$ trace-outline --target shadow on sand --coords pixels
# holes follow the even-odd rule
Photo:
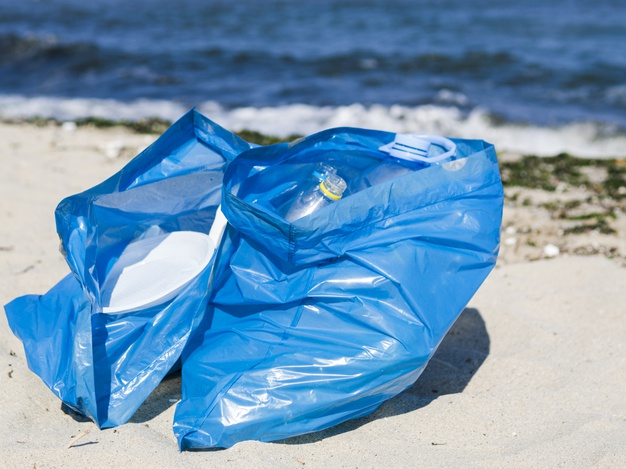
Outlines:
[[[381,418],[404,414],[426,406],[441,396],[462,392],[488,356],[490,349],[490,341],[483,318],[478,310],[473,308],[466,308],[446,335],[425,369],[414,385],[395,397],[385,402],[373,413],[366,417],[348,421],[328,429],[275,442],[275,443],[292,445],[314,443],[326,438],[354,430],[365,424]]]
[[[277,444],[287,444],[291,445],[313,443],[323,439],[356,429],[367,423],[378,419],[407,413],[426,406],[431,402],[441,396],[462,392],[485,360],[490,350],[490,340],[482,317],[477,309],[466,308],[449,331],[425,369],[414,385],[395,397],[385,402],[373,413],[366,417],[348,421],[324,430],[275,442]],[[144,423],[159,415],[177,402],[181,394],[181,372],[174,372],[167,376],[141,406],[129,421],[136,423]],[[66,407],[64,411],[78,421],[87,421],[91,420]]]
[[[165,411],[179,401],[181,396],[181,376],[180,369],[167,375],[156,388],[141,405],[129,420],[130,423],[144,423],[151,420]],[[62,403],[61,410],[78,422],[90,422],[93,420]]]

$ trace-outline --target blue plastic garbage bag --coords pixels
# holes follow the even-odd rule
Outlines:
[[[173,427],[181,449],[229,447],[243,440],[272,441],[319,430],[373,412],[382,402],[413,385],[446,333],[496,263],[504,195],[493,145],[477,140],[457,140],[454,160],[432,165],[408,165],[412,170],[378,183],[367,183],[391,163],[389,155],[379,150],[396,138],[392,133],[342,128],[321,132],[293,145],[282,144],[252,149],[237,156],[225,173],[222,208],[229,222],[215,266],[215,276],[208,307],[214,316],[200,343],[183,352],[182,399],[176,410]],[[331,164],[349,186],[341,200],[289,224],[283,217],[285,207],[320,163]]]
[[[250,148],[246,142],[192,110],[173,125],[153,144],[126,165],[120,172],[91,189],[63,200],[56,210],[57,228],[71,273],[43,296],[29,295],[15,299],[5,307],[10,327],[23,342],[29,366],[62,401],[72,408],[90,417],[102,428],[124,424],[175,364],[194,330],[201,324],[205,314],[211,262],[166,302],[132,310],[106,310],[108,292],[102,287],[124,251],[134,242],[158,239],[170,233],[208,233],[220,202],[223,173],[228,163],[239,153]]]

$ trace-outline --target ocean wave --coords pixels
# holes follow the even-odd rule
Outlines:
[[[207,71],[207,60],[221,74],[235,71],[239,74],[250,69],[258,73],[265,70],[280,70],[286,67],[295,67],[302,76],[315,75],[322,77],[336,77],[348,74],[365,75],[382,71],[387,74],[419,74],[430,73],[443,74],[468,73],[481,76],[489,75],[495,67],[522,67],[522,62],[512,54],[500,52],[492,53],[471,50],[461,54],[445,53],[399,53],[391,54],[362,49],[340,51],[322,50],[312,54],[304,54],[298,51],[275,51],[261,47],[241,50],[225,46],[210,45],[204,48],[187,48],[182,44],[177,50],[152,48],[146,51],[130,49],[123,43],[107,47],[95,40],[63,40],[53,34],[46,35],[6,33],[0,35],[0,65],[25,72],[36,70],[66,69],[68,76],[96,70],[104,73],[128,68],[128,64],[142,64],[159,73],[176,63],[184,63],[186,67],[179,72],[184,76],[201,78]]]
[[[550,156],[562,153],[591,158],[626,158],[626,130],[609,124],[594,122],[578,122],[557,126],[541,126],[500,120],[478,106],[468,111],[454,105],[387,106],[354,104],[345,106],[317,106],[298,104],[270,107],[250,107],[226,108],[215,102],[209,101],[197,104],[196,108],[212,120],[231,131],[252,130],[285,138],[294,135],[308,135],[324,129],[343,126],[367,128],[403,133],[427,133],[459,138],[482,139],[493,143],[499,152],[506,152]],[[187,104],[168,100],[138,100],[125,102],[109,99],[74,99],[47,97],[0,96],[0,119],[22,119],[36,117],[47,117],[65,121],[90,117],[130,121],[153,117],[175,121],[191,107]],[[465,103],[462,95],[451,93],[442,95],[442,101]]]
[[[78,98],[63,98],[42,96],[38,97],[27,97],[16,95],[0,95],[0,119],[27,119],[36,117],[56,119],[62,121],[68,121],[91,117],[120,121],[133,121],[146,118],[157,117],[172,121],[176,120],[190,108],[174,101],[164,100],[155,100],[143,99],[126,102],[113,99]]]
[[[528,124],[502,121],[479,107],[467,112],[453,106],[424,105],[415,107],[374,105],[369,107],[359,104],[334,107],[318,107],[306,105],[295,105],[259,108],[241,108],[225,111],[212,103],[207,109],[209,116],[213,115],[225,127],[236,131],[245,128],[284,137],[295,134],[308,134],[327,128],[347,126],[377,129],[401,133],[427,133],[467,139],[482,139],[493,143],[499,151],[542,156],[550,156],[562,153],[591,158],[626,158],[626,131],[608,124],[593,122],[578,122],[557,126],[540,126]]]
[[[208,59],[221,62],[225,65],[268,62],[278,65],[297,63],[310,66],[334,74],[380,68],[405,72],[423,71],[452,72],[474,70],[484,70],[492,66],[505,66],[520,62],[519,58],[508,52],[487,52],[479,50],[469,50],[461,54],[440,52],[390,53],[365,49],[354,49],[339,51],[333,49],[310,51],[306,54],[298,50],[278,51],[261,47],[244,49],[228,46],[186,47],[182,43],[178,49],[153,49],[145,51],[129,49],[125,43],[118,43],[116,48],[105,47],[95,39],[91,40],[63,40],[56,34],[21,34],[11,32],[0,34],[1,62],[16,62],[54,56],[60,62],[64,59],[73,59],[82,56],[87,60],[96,53],[107,51],[125,57],[132,51],[133,57],[157,58],[170,54],[177,56],[186,54],[200,62]]]
[[[90,61],[100,52],[99,48],[96,44],[87,42],[67,43],[61,42],[57,36],[52,34],[42,35],[19,35],[11,33],[0,35],[0,48],[3,52],[0,56],[0,64],[14,66],[27,65],[32,67],[33,62],[44,61],[50,61],[61,65],[65,62]]]

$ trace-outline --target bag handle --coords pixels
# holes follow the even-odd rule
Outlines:
[[[455,155],[456,151],[456,144],[447,138],[435,135],[417,134],[396,134],[395,139],[390,143],[379,147],[379,150],[388,154],[393,157],[409,161],[419,161],[429,163],[436,163],[442,161]],[[444,148],[447,151],[438,155],[430,156],[428,155],[430,147],[433,143]]]

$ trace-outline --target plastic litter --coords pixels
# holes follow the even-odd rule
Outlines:
[[[452,157],[456,154],[456,144],[451,140],[444,137],[433,135],[405,134],[396,134],[393,141],[380,147],[379,150],[387,153],[391,156],[402,160],[426,163],[431,164],[441,162]],[[437,154],[431,154],[431,148],[434,144],[446,150]]]
[[[217,247],[225,221],[219,210],[223,173],[229,161],[251,146],[192,109],[152,145],[125,166],[120,172],[93,188],[63,200],[56,209],[57,228],[71,273],[44,295],[29,295],[15,299],[5,307],[10,327],[23,342],[29,366],[66,405],[91,418],[101,427],[112,427],[126,422],[167,373],[179,364],[181,352],[205,319],[208,287]]]
[[[363,189],[352,184],[359,175],[377,167],[390,156],[378,149],[396,138],[394,134],[358,129],[333,129],[310,136],[297,144],[257,148],[240,154],[229,166],[225,174],[222,207],[229,222],[218,256],[209,304],[214,319],[199,343],[184,352],[182,374],[183,392],[174,417],[174,429],[181,449],[228,447],[244,440],[272,441],[319,430],[373,412],[381,403],[414,384],[445,334],[495,264],[498,250],[503,194],[494,147],[482,141],[454,140],[456,159],[466,162],[449,169],[440,164],[420,164],[406,174]],[[319,163],[330,164],[349,185],[343,198],[291,223],[280,214],[280,200],[290,200]]]
[[[11,329],[23,341],[29,367],[70,407],[92,418],[101,428],[124,424],[168,372],[182,365],[183,392],[174,417],[174,431],[181,449],[227,447],[244,440],[272,441],[319,430],[373,412],[382,402],[414,384],[445,334],[495,264],[499,246],[503,194],[494,147],[484,141],[411,136],[361,129],[330,129],[289,144],[254,147],[192,110],[118,173],[92,189],[63,200],[56,209],[57,228],[71,273],[44,295],[21,296],[5,306]],[[287,219],[286,211],[310,184],[340,198],[301,216]],[[380,169],[391,165],[402,166],[403,172],[391,176]]]
[[[109,272],[103,284],[102,312],[110,314],[136,311],[161,304],[175,297],[181,289],[202,272],[212,259],[215,249],[215,245],[208,235],[191,231],[179,231],[132,242],[127,246]]]
[[[299,193],[295,200],[291,205],[284,218],[290,222],[299,219],[312,213],[334,202],[340,200],[347,186],[344,180],[335,174],[331,173],[323,176],[322,180],[303,191]]]
[[[456,144],[448,138],[431,135],[397,134],[393,141],[380,147],[380,151],[386,153],[390,156],[379,163],[360,174],[355,182],[355,190],[361,190],[401,176],[426,167],[433,164],[441,164],[447,161],[447,164],[456,159]]]

